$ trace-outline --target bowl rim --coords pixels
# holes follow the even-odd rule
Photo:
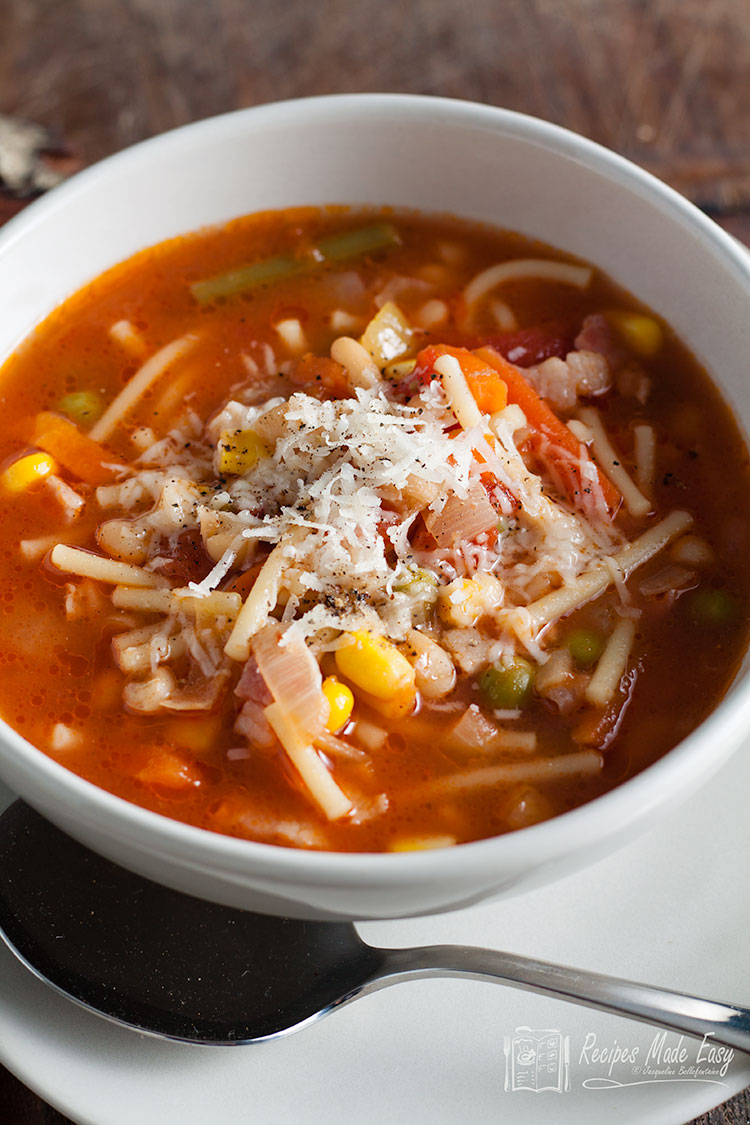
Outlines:
[[[419,877],[431,881],[469,867],[488,871],[523,860],[527,867],[568,853],[563,845],[567,837],[576,837],[579,847],[611,834],[613,819],[621,828],[642,816],[644,809],[663,804],[670,779],[682,790],[717,768],[740,740],[725,737],[746,727],[750,721],[750,672],[739,675],[726,694],[699,726],[665,755],[633,777],[583,805],[528,828],[451,847],[400,853],[319,851],[265,843],[225,835],[185,823],[141,807],[89,782],[38,749],[0,718],[0,758],[9,748],[24,769],[35,771],[50,789],[62,787],[81,819],[119,823],[117,837],[129,836],[143,840],[156,837],[169,853],[224,871],[251,870],[254,876],[271,876],[283,885],[314,872],[334,888],[365,880],[373,888],[381,885],[406,886]],[[247,123],[270,128],[279,123],[302,128],[306,121],[333,125],[338,119],[376,121],[391,115],[456,127],[477,127],[543,147],[615,182],[689,227],[750,292],[750,255],[741,245],[681,195],[648,172],[601,145],[553,123],[499,107],[457,99],[410,94],[360,93],[298,98],[236,110],[190,123],[140,142],[97,162],[31,205],[8,222],[0,232],[0,256],[77,197],[109,183],[123,168],[184,147],[200,146],[203,139],[241,134]],[[709,758],[712,743],[720,747],[714,762]]]

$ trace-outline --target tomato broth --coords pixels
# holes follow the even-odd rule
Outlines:
[[[286,846],[345,851],[398,851],[457,844],[522,828],[585,803],[652,764],[699,724],[728,690],[747,642],[749,490],[748,453],[733,416],[705,372],[662,320],[592,267],[516,234],[442,217],[330,207],[253,215],[149,248],[96,279],[58,308],[7,362],[2,373],[0,555],[4,580],[0,633],[0,714],[25,738],[71,770],[133,803],[203,828]]]

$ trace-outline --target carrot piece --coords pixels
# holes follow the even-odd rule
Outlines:
[[[346,397],[351,393],[351,386],[345,370],[342,365],[330,358],[318,356],[308,353],[293,361],[290,367],[288,378],[297,385],[309,388],[322,388],[327,394],[337,398]]]
[[[479,360],[493,366],[507,386],[508,400],[522,409],[529,425],[537,434],[547,438],[551,445],[559,447],[578,461],[591,459],[586,448],[554,413],[519,370],[491,347],[482,347],[475,354]],[[620,493],[608,478],[596,467],[602,494],[610,513],[615,513],[621,502]],[[576,469],[571,470],[567,462],[564,466],[556,466],[565,482],[571,498],[574,502],[584,486]]]
[[[98,485],[110,482],[115,478],[117,469],[125,467],[119,459],[105,447],[81,432],[73,422],[50,411],[45,411],[36,416],[34,441],[39,448],[55,457],[72,475],[92,485]]]
[[[158,790],[178,791],[200,786],[202,779],[201,770],[197,764],[178,754],[169,750],[156,752],[137,773],[136,778],[150,788]]]
[[[468,386],[481,412],[490,415],[505,408],[508,400],[505,382],[494,368],[485,361],[478,359],[477,355],[465,348],[442,345],[431,345],[419,352],[415,371],[423,382],[429,382],[433,372],[435,360],[442,355],[450,355],[457,359]]]
[[[247,597],[255,583],[267,555],[263,560],[256,563],[240,574],[235,576],[224,588],[226,592],[238,593],[242,596],[243,600]]]

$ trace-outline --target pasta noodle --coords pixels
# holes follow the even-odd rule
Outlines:
[[[553,621],[569,613],[604,592],[613,582],[612,572],[603,564],[599,564],[576,579],[568,585],[547,595],[520,611],[499,611],[500,619],[516,628],[516,621],[524,634],[529,630],[536,632]],[[692,519],[689,513],[676,510],[612,558],[612,562],[626,577],[662,550],[675,538],[690,527]]]
[[[636,465],[636,479],[640,487],[647,490],[652,487],[654,480],[656,460],[656,435],[653,427],[646,424],[634,425],[634,453]]]
[[[599,660],[594,673],[585,690],[585,696],[588,702],[596,706],[603,706],[612,699],[627,668],[628,662],[635,637],[636,625],[632,619],[622,619],[616,626]]]
[[[593,751],[581,751],[554,758],[533,758],[518,762],[509,762],[473,770],[463,774],[443,776],[416,788],[411,795],[414,801],[429,800],[463,791],[519,782],[538,783],[571,776],[584,776],[599,772],[603,764],[603,756]]]
[[[468,305],[473,305],[488,292],[497,286],[508,281],[523,279],[540,279],[562,283],[584,288],[590,283],[592,272],[590,268],[544,259],[523,259],[500,263],[485,270],[473,278],[464,291],[464,299]]]
[[[635,516],[645,516],[651,509],[651,502],[639,491],[624,468],[606,433],[598,413],[592,408],[584,408],[579,411],[580,418],[593,434],[592,442],[594,452],[608,477],[617,487],[621,493],[628,511]]]
[[[336,783],[316,752],[311,742],[307,742],[297,729],[287,713],[277,704],[272,704],[265,708],[266,717],[312,796],[328,819],[335,819],[345,815],[351,810],[352,804]]]
[[[236,660],[246,660],[250,652],[250,643],[253,637],[267,621],[269,614],[276,604],[278,597],[280,581],[289,544],[279,543],[270,554],[263,565],[251,590],[240,611],[229,639],[225,647],[226,654]]]
[[[137,587],[162,587],[167,585],[166,580],[157,574],[147,571],[142,567],[94,554],[88,551],[58,543],[52,550],[49,557],[52,565],[65,572],[115,585],[124,584]]]
[[[115,427],[135,405],[138,400],[165,372],[178,359],[187,353],[197,342],[197,335],[189,333],[166,345],[144,363],[91,429],[90,436],[94,441],[104,441],[109,437]]]

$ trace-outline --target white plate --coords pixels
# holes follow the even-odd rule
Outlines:
[[[684,1073],[697,1063],[698,1043],[684,1039],[685,1059],[671,1063],[672,1074],[638,1071],[659,1032],[639,1024],[514,990],[472,981],[433,980],[403,984],[362,1000],[292,1038],[253,1047],[209,1048],[162,1043],[116,1027],[74,1006],[37,981],[3,948],[0,952],[0,1060],[45,1099],[78,1122],[105,1125],[201,1125],[218,1120],[268,1125],[408,1122],[412,1125],[495,1125],[505,1119],[517,1125],[598,1125],[602,1122],[675,1125],[708,1110],[750,1083],[750,1059],[735,1055],[724,1075]],[[362,936],[374,943],[399,945],[436,942],[483,944],[749,1004],[747,934],[750,930],[750,897],[748,891],[750,747],[747,743],[707,788],[652,832],[612,857],[551,887],[513,900],[438,917],[361,925]],[[506,1074],[506,1056],[523,1051],[521,1027],[550,1032],[549,1046],[563,1048],[560,1067],[552,1058],[550,1082],[560,1078],[562,1090],[526,1090],[529,1071]],[[638,1050],[637,1061],[595,1062],[594,1049]],[[532,1034],[529,1054],[540,1064],[544,1045]],[[665,1046],[677,1051],[680,1037],[667,1032]],[[569,1090],[565,1089],[565,1039]]]

